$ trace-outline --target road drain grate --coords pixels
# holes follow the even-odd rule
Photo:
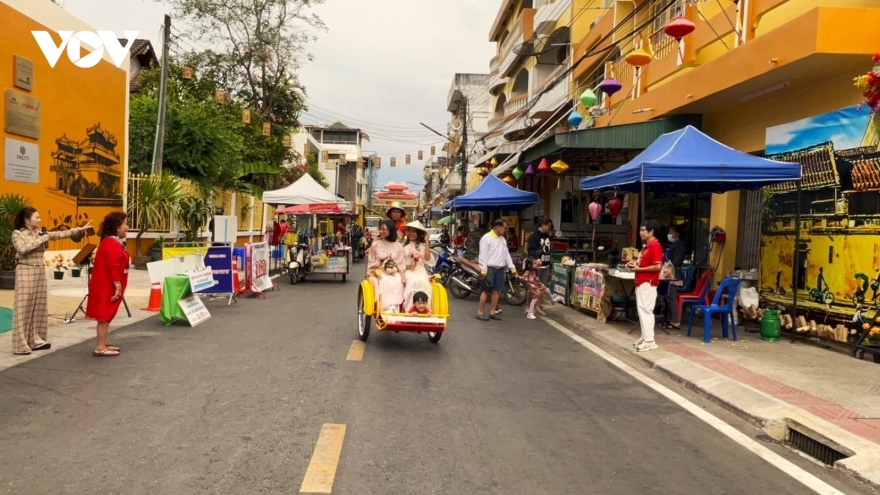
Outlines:
[[[837,461],[848,457],[849,456],[832,448],[794,429],[789,428],[786,443],[789,445],[827,465],[833,465]]]

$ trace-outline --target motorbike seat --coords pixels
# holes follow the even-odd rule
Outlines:
[[[482,270],[479,264],[462,257],[456,257],[456,260],[462,264],[469,267],[475,271],[479,273]]]

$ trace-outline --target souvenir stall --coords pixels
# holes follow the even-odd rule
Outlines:
[[[579,188],[583,191],[612,191],[615,198],[624,193],[639,193],[640,218],[645,218],[645,192],[666,193],[723,193],[729,191],[758,188],[778,183],[796,181],[800,188],[801,164],[770,160],[739,152],[718,142],[691,126],[679,130],[662,135],[634,159],[615,170],[605,174],[581,179]],[[582,265],[587,269],[602,273],[602,284],[594,282],[579,284],[575,277],[575,294],[579,286],[588,287],[583,293],[598,298],[598,302],[593,299],[581,297],[587,309],[593,310],[600,319],[617,316],[625,318],[634,307],[632,281],[633,273],[625,269],[625,262],[639,254],[635,247],[623,248],[620,263]],[[795,294],[794,307],[796,312],[798,298]],[[588,277],[584,275],[583,280],[596,280]],[[797,272],[798,262],[793,268]]]
[[[263,199],[264,203],[276,206],[276,214],[294,215],[297,219],[297,232],[296,239],[288,239],[288,270],[292,285],[303,280],[307,274],[330,274],[341,277],[344,283],[349,272],[352,259],[351,247],[342,245],[331,230],[321,227],[323,221],[334,218],[353,217],[357,214],[351,203],[337,197],[318,184],[308,173],[292,184],[278,190],[264,192]]]

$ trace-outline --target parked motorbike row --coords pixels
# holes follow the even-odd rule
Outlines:
[[[480,273],[479,265],[464,258],[455,257],[453,248],[447,245],[441,245],[433,273],[440,275],[441,283],[448,288],[449,292],[458,299],[464,299],[473,294],[480,294],[483,290],[484,280]],[[525,284],[508,272],[506,283],[506,289],[502,294],[502,298],[507,304],[517,306],[524,304],[527,297],[527,288]]]

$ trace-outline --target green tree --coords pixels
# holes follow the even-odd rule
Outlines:
[[[329,189],[329,184],[323,174],[320,170],[316,154],[311,154],[306,156],[306,164],[300,163],[288,169],[283,176],[283,182],[290,184],[295,182],[305,174],[308,173],[319,184],[326,189]]]

